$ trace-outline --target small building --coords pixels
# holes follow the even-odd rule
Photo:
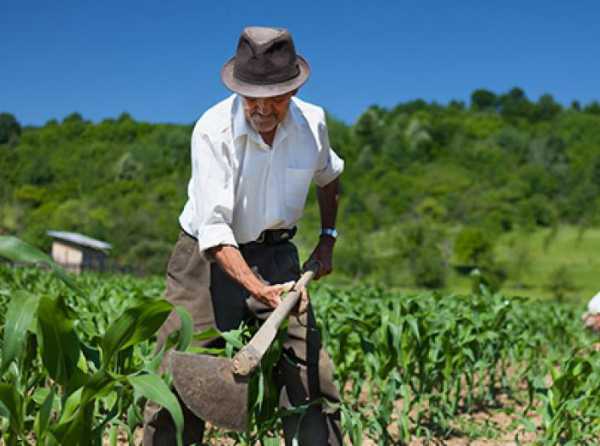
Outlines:
[[[111,249],[111,245],[103,241],[97,240],[78,233],[61,231],[47,231],[47,234],[54,239],[52,246],[52,259],[67,270],[78,274],[85,270],[105,271],[107,265],[107,253]]]

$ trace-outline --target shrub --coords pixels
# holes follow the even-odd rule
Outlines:
[[[566,296],[571,292],[575,291],[576,289],[571,271],[565,266],[563,265],[556,268],[550,273],[546,287],[558,301],[563,301]]]
[[[481,228],[464,228],[456,237],[454,245],[454,255],[457,262],[461,265],[466,265],[475,267],[493,263],[493,245],[489,238]]]
[[[442,288],[446,283],[447,269],[440,250],[435,244],[428,244],[415,251],[414,255],[409,264],[414,280],[416,286],[435,289],[436,288]]]
[[[407,226],[404,232],[404,236],[401,240],[403,253],[408,260],[409,268],[414,281],[415,285],[428,288],[440,288],[444,286],[446,282],[447,268],[443,254],[440,248],[440,244],[443,239],[443,232],[430,221],[423,221],[421,220]]]

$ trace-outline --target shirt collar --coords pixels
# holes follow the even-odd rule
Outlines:
[[[270,147],[265,143],[260,135],[248,122],[245,117],[243,109],[242,98],[238,95],[236,95],[233,111],[233,124],[232,135],[234,140],[242,136],[247,136],[253,140],[260,147],[266,150],[270,150]],[[292,101],[290,101],[289,109],[284,120],[279,124],[274,138],[273,146],[285,139],[288,134],[290,126],[293,125]]]

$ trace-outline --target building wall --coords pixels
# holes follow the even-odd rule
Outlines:
[[[81,249],[76,247],[65,244],[59,241],[54,241],[52,247],[52,256],[53,260],[70,271],[78,273],[81,272],[81,267],[83,259],[83,253]]]
[[[84,269],[89,270],[104,271],[106,266],[105,262],[106,256],[103,252],[96,250],[88,248],[83,248],[83,265]]]

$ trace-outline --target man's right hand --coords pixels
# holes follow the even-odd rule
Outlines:
[[[251,294],[256,298],[256,299],[274,309],[281,303],[281,295],[289,290],[290,288],[288,284],[284,284],[268,285],[266,284]]]
[[[274,309],[281,303],[281,295],[292,290],[295,284],[294,280],[283,284],[271,285],[266,285],[257,293],[252,295],[258,300],[264,303]],[[307,311],[309,303],[308,293],[306,289],[302,287],[300,301],[294,311],[295,314],[302,314]]]
[[[246,289],[256,299],[271,308],[276,308],[281,302],[281,295],[286,292],[290,291],[294,285],[293,281],[288,283],[271,285],[264,281],[257,272],[252,270],[245,261],[237,247],[225,245],[220,245],[214,248],[211,248],[208,254],[212,256],[223,270],[238,283]],[[299,309],[299,313],[303,313],[308,307],[308,292],[303,288]]]

